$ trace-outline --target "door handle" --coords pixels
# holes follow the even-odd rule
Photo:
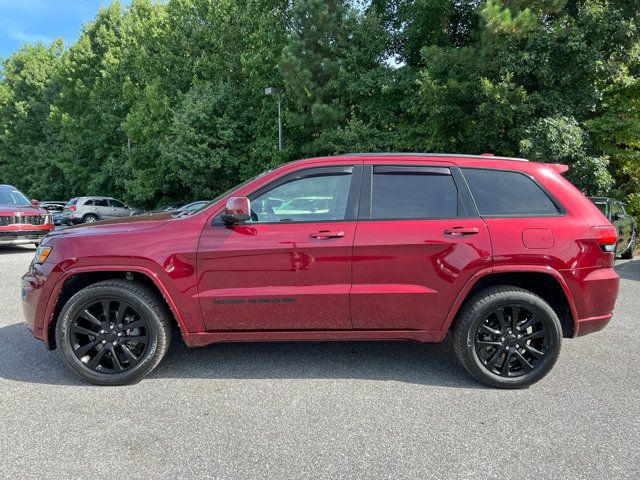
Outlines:
[[[444,234],[447,236],[456,237],[460,237],[470,235],[478,234],[480,230],[476,227],[452,227],[454,228],[444,230]]]
[[[337,238],[341,238],[345,236],[344,232],[342,231],[333,232],[328,230],[324,230],[313,233],[312,233],[308,236],[313,239],[320,239],[318,240]]]

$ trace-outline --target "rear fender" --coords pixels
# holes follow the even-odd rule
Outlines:
[[[470,278],[456,298],[446,318],[443,330],[443,337],[446,335],[459,312],[464,302],[473,288],[481,279],[490,275],[505,273],[539,273],[549,275],[555,278],[561,287],[571,311],[573,326],[575,328],[578,317],[577,311],[573,296],[569,288],[561,274],[556,270],[549,267],[530,265],[509,265],[486,268],[478,271]]]

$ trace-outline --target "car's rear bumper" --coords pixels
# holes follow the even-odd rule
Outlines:
[[[610,321],[613,315],[611,312],[610,314],[599,316],[576,320],[574,327],[574,337],[578,337],[599,331],[605,328]]]
[[[613,312],[619,289],[620,278],[613,268],[588,268],[565,271],[564,275],[573,297],[576,309],[574,320],[573,338],[602,330],[607,325],[613,316]]]

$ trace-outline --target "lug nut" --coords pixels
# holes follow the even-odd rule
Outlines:
[[[117,333],[117,336],[121,337],[123,334],[124,333],[121,332]]]
[[[100,334],[104,334],[105,332],[105,330],[100,330]]]
[[[114,345],[117,345],[117,342],[115,341],[113,341],[112,344],[112,345],[116,346]]]
[[[102,340],[101,344],[102,342],[102,344],[106,344],[106,340]]]
[[[501,337],[500,341],[504,342],[505,341],[505,337]]]

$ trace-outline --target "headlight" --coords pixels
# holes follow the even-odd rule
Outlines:
[[[39,246],[36,251],[34,263],[38,264],[42,264],[45,262],[49,255],[52,249],[52,247],[48,246]]]

